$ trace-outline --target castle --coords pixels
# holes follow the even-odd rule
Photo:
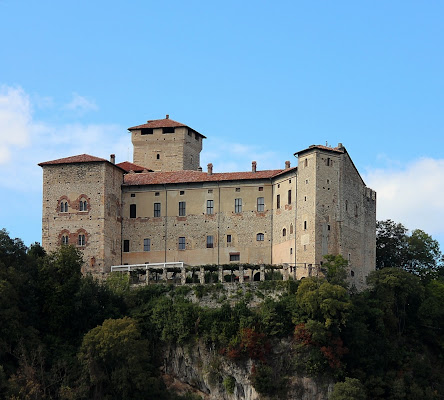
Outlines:
[[[260,171],[253,160],[250,172],[215,173],[211,163],[204,172],[200,166],[200,154],[205,136],[188,126],[173,120],[167,115],[165,119],[150,120],[145,124],[129,128],[134,149],[133,161],[116,164],[114,154],[107,160],[85,154],[39,163],[43,170],[43,198],[42,245],[49,252],[62,244],[73,244],[83,251],[86,262],[85,271],[97,275],[107,274],[113,265],[182,261],[190,265],[239,263],[289,265],[297,268],[297,279],[307,276],[310,267],[323,264],[325,254],[340,254],[349,261],[349,280],[358,287],[362,287],[369,272],[375,269],[376,215],[376,192],[367,188],[344,146],[333,147],[314,145],[295,153],[299,165],[292,168],[288,160],[282,169]]]

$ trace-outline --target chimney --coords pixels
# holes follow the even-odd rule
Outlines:
[[[338,143],[338,148],[341,149],[343,148],[343,144],[342,143]]]
[[[285,161],[285,169],[289,169],[291,164],[290,165],[290,161]]]
[[[252,161],[252,172],[254,172],[255,174],[257,167],[257,163],[256,161]]]
[[[210,162],[207,166],[208,170],[208,174],[211,175],[213,174],[213,164],[211,163]]]
[[[198,172],[202,172],[202,167],[199,166],[198,168]]]
[[[166,114],[166,119],[169,119],[169,114]]]
[[[115,154],[111,154],[110,157],[110,162],[113,164],[115,164]]]

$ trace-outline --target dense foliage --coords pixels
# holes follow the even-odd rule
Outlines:
[[[258,392],[276,398],[285,398],[286,381],[298,373],[337,381],[331,399],[440,399],[444,390],[444,277],[439,273],[438,262],[432,266],[433,274],[419,274],[394,262],[397,257],[387,256],[391,264],[371,274],[368,289],[358,293],[349,289],[345,280],[347,263],[341,256],[328,256],[325,264],[325,278],[306,278],[299,282],[290,281],[258,282],[255,296],[262,295],[261,304],[252,306],[252,293],[241,290],[235,302],[227,302],[222,284],[185,286],[152,285],[130,290],[126,276],[114,275],[105,283],[99,283],[91,277],[80,275],[82,260],[75,247],[65,246],[49,255],[37,244],[27,249],[19,239],[11,239],[4,229],[0,234],[0,399],[113,399],[122,398],[191,399],[196,397],[191,394],[181,397],[168,392],[159,374],[159,351],[162,344],[184,344],[191,347],[197,338],[217,349],[218,357],[237,362],[252,360],[251,381]],[[275,345],[282,340],[291,343],[285,370],[277,370],[274,359]],[[219,376],[216,359],[212,371],[215,382],[231,394],[237,389],[234,376]],[[218,308],[205,308],[189,300],[190,295],[217,299]],[[280,296],[267,296],[276,288],[280,289]]]

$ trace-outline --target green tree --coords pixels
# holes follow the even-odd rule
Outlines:
[[[401,224],[389,219],[385,221],[377,221],[376,230],[376,268],[379,269],[387,267],[397,267],[402,268],[407,259],[407,246],[408,248],[407,234],[408,230]]]
[[[155,373],[155,370],[151,363],[147,340],[142,339],[136,320],[126,317],[121,319],[106,319],[103,324],[89,331],[84,337],[78,354],[78,358],[82,366],[82,381],[85,386],[85,397],[92,399],[127,399],[131,398],[160,399],[165,398],[163,388]]]
[[[439,242],[435,240],[429,235],[421,230],[417,229],[412,231],[411,235],[408,239],[408,258],[406,264],[406,270],[408,270],[419,275],[424,275],[432,273],[437,270],[442,255],[439,246]]]
[[[329,400],[364,400],[367,398],[364,386],[362,384],[358,379],[350,378],[346,377],[344,382],[338,382],[336,383],[330,396],[329,395]]]
[[[328,282],[334,285],[339,285],[345,287],[349,286],[346,281],[347,277],[347,271],[348,261],[340,255],[325,255],[324,258],[326,261],[323,266],[323,269],[326,270],[326,278]]]

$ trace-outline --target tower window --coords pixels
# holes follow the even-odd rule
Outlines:
[[[154,217],[160,217],[161,215],[161,203],[154,203]]]
[[[87,201],[85,199],[81,199],[79,203],[79,211],[88,211],[87,206]]]
[[[184,250],[186,249],[185,238],[186,237],[179,237],[178,245],[178,249],[180,250]]]
[[[259,191],[263,191],[263,187],[259,187],[258,189]]]
[[[142,128],[141,131],[141,135],[153,134],[153,128]]]
[[[285,237],[287,233],[286,228],[283,228],[282,235],[284,237]]]
[[[279,209],[280,207],[280,194],[278,194],[276,198],[276,208]]]
[[[78,245],[81,246],[85,246],[86,241],[85,234],[79,234],[78,237]]]
[[[304,221],[304,230],[307,230],[307,221]]]
[[[212,200],[207,200],[206,211],[207,215],[212,215],[214,212],[214,201]]]
[[[291,204],[292,196],[291,190],[288,190],[288,204]]]
[[[161,154],[157,153],[156,158],[158,161],[160,159],[160,155]]]
[[[62,201],[60,204],[60,212],[68,212],[68,202],[66,201]]]
[[[130,218],[136,218],[136,204],[130,204]]]
[[[179,202],[179,216],[185,216],[186,214],[186,202],[182,201],[183,202]]]
[[[242,211],[242,199],[240,198],[236,198],[235,201],[235,213],[241,213]]]
[[[264,241],[264,234],[262,233],[258,233],[256,236],[256,240],[259,241]]]
[[[257,211],[260,212],[264,212],[264,197],[258,197],[257,200]]]
[[[175,132],[175,128],[173,127],[166,127],[162,129],[162,133],[164,134],[173,133]]]
[[[129,240],[124,240],[123,245],[123,252],[129,252]]]
[[[232,241],[232,235],[228,234],[227,235],[227,243],[231,243]]]
[[[63,234],[61,240],[61,244],[63,245],[67,245],[69,242],[69,236],[67,234]]]
[[[290,224],[290,234],[293,234],[293,224]]]
[[[213,248],[214,244],[213,240],[213,236],[209,235],[211,236],[207,236],[206,245],[207,248]]]
[[[230,253],[230,261],[240,261],[240,253]]]
[[[149,238],[145,238],[143,241],[143,250],[146,251],[150,251],[150,244],[151,246],[150,240]]]

